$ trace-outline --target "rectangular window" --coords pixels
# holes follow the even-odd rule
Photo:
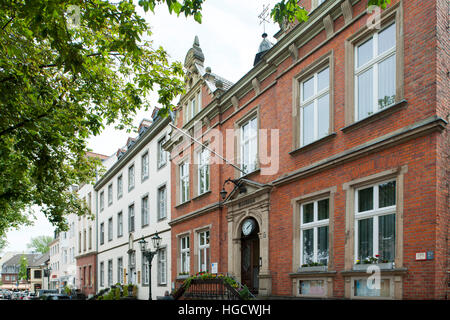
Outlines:
[[[104,231],[105,233],[104,227],[104,223],[101,223],[100,226],[100,244],[103,245],[104,243]]]
[[[199,272],[208,271],[208,268],[210,264],[210,234],[209,229],[208,231],[204,231],[199,233],[198,235],[199,243],[198,251],[199,250],[198,254],[199,262]]]
[[[148,285],[149,283],[149,263],[147,258],[143,255],[142,256],[142,282],[144,285]]]
[[[185,236],[180,238],[180,272],[183,274],[189,274],[190,270],[190,238],[189,236]]]
[[[167,160],[167,153],[162,147],[166,140],[167,139],[163,138],[162,139],[158,141],[157,160],[158,158],[157,163],[158,168],[160,168],[166,164]]]
[[[117,232],[117,236],[119,237],[123,236],[123,216],[122,212],[120,212],[118,213],[117,222],[117,228],[118,228]]]
[[[158,269],[157,273],[158,277],[158,284],[161,285],[165,285],[167,282],[167,264],[166,249],[159,249],[158,252]]]
[[[104,264],[102,261],[100,264],[100,286],[103,287],[104,287]]]
[[[89,250],[93,249],[92,248],[92,227],[89,227]]]
[[[141,223],[142,227],[147,226],[149,223],[149,205],[148,196],[146,196],[142,198],[141,203]]]
[[[209,191],[209,184],[210,168],[209,164],[210,154],[209,150],[205,149],[202,150],[202,151],[198,153],[198,174],[197,172],[198,178],[198,194],[200,195],[208,191]]]
[[[395,257],[395,240],[396,210],[396,180],[377,184],[369,187],[364,187],[356,190],[355,197],[355,206],[356,210],[355,215],[355,263],[361,263],[367,262],[378,263],[394,262]]]
[[[196,100],[194,97],[190,102],[190,119],[194,118],[194,117],[196,113]]]
[[[316,201],[301,205],[301,255],[301,266],[303,267],[319,265],[328,265],[329,253],[329,241],[328,237],[329,231],[329,198]]]
[[[189,200],[189,163],[185,162],[180,165],[179,166],[180,187],[180,203],[183,203]]]
[[[108,287],[111,287],[113,283],[113,262],[114,261],[110,260],[108,262]]]
[[[298,287],[299,291],[299,295],[304,296],[325,296],[326,294],[326,285],[325,280],[299,280],[299,284]]]
[[[105,205],[104,200],[104,192],[103,190],[100,194],[100,211],[103,211],[104,209],[104,203]]]
[[[112,217],[108,219],[108,241],[112,241],[113,239],[113,219]]]
[[[108,187],[108,206],[110,206],[113,202],[113,187],[112,182]]]
[[[135,217],[134,208],[134,204],[132,205],[130,205],[128,209],[128,231],[130,232],[134,232],[135,230]]]
[[[387,298],[391,297],[391,279],[380,279],[379,284],[379,288],[374,280],[366,279],[353,279],[353,296],[358,297],[374,297]]]
[[[121,174],[117,179],[117,199],[121,198],[123,194],[123,179]]]
[[[312,75],[311,77],[300,83],[300,137],[300,146],[304,146],[329,134],[330,128],[330,96],[330,71],[329,67],[327,67]]]
[[[393,23],[378,32],[371,35],[370,38],[355,47],[355,119],[360,120],[368,116],[394,104],[396,100],[396,24]]]
[[[255,117],[247,122],[241,126],[240,131],[240,140],[241,162],[241,168],[244,172],[249,173],[256,170],[257,166],[257,161],[258,141],[257,137],[258,131],[257,118]]]
[[[87,245],[87,236],[86,229],[84,229],[83,232],[83,251],[86,251]]]
[[[158,220],[161,220],[167,217],[167,192],[165,184],[164,186],[161,186],[158,190]]]
[[[149,155],[147,151],[142,157],[141,162],[141,175],[142,175],[141,179],[144,180],[149,177]]]
[[[134,165],[133,165],[128,168],[128,189],[129,191],[133,189],[135,185],[135,178]]]
[[[120,257],[117,262],[117,275],[118,283],[123,284],[123,259],[124,258]]]

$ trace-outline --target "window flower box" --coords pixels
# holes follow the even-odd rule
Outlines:
[[[354,270],[362,270],[366,271],[369,266],[376,266],[383,270],[393,269],[394,267],[394,263],[392,262],[388,262],[386,263],[381,263],[363,264],[354,264],[353,269]]]
[[[320,272],[327,271],[327,266],[325,265],[321,266],[311,266],[299,267],[297,271],[298,272]]]

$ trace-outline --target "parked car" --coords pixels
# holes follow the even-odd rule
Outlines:
[[[11,298],[11,292],[9,290],[5,289],[0,289],[0,299],[6,300],[10,300]]]
[[[23,300],[36,300],[37,298],[37,297],[36,293],[31,292],[29,293],[25,296],[24,296]]]
[[[42,300],[69,300],[71,299],[70,296],[69,296],[65,294],[47,294],[42,297]]]
[[[58,294],[58,291],[57,290],[41,289],[39,291],[38,289],[37,296],[39,298],[43,296],[43,295],[54,294]]]

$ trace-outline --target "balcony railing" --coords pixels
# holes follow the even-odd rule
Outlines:
[[[251,293],[246,286],[244,286],[231,277],[222,275],[205,274],[201,274],[186,279],[172,294],[172,297],[176,300],[246,300],[255,298]]]

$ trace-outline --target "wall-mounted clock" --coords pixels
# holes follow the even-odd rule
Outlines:
[[[244,236],[248,236],[249,235],[255,230],[256,224],[254,220],[250,218],[249,218],[245,220],[242,225],[242,232]]]

